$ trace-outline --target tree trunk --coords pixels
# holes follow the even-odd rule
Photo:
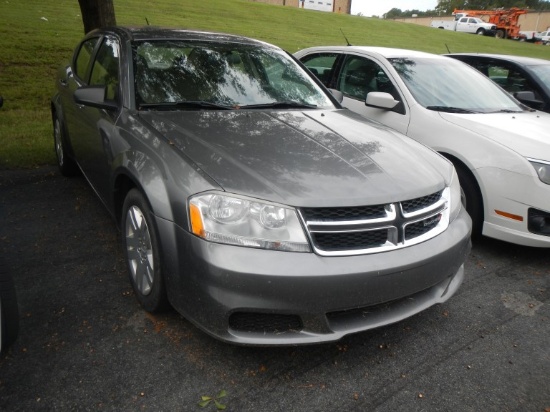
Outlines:
[[[84,26],[84,32],[87,33],[97,28],[111,26],[116,26],[116,21],[113,0],[78,0],[80,6],[82,18]]]

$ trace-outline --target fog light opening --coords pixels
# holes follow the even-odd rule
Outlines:
[[[550,213],[542,211],[535,209],[529,209],[528,214],[528,230],[532,233],[541,235],[550,236]]]

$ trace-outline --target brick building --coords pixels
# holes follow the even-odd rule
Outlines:
[[[351,14],[351,4],[352,0],[250,0],[253,1],[276,5],[307,9],[339,13]]]

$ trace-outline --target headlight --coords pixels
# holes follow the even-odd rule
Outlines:
[[[539,160],[533,159],[528,159],[528,160],[535,169],[537,173],[539,178],[543,183],[548,184],[550,185],[550,162],[548,161]]]
[[[296,212],[294,209],[271,203],[263,202],[244,197],[215,193],[196,195],[189,200],[190,219],[192,233],[208,241],[250,247],[299,252],[311,252],[310,248]]]
[[[450,199],[448,199],[449,203],[449,221],[452,222],[458,215],[461,209],[462,205],[461,193],[461,189],[458,177],[455,169],[453,167],[453,172],[450,185]]]

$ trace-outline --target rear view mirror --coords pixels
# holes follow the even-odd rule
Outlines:
[[[74,99],[77,104],[110,110],[119,108],[115,101],[105,100],[105,86],[85,86],[78,89],[74,91]]]
[[[393,109],[400,101],[395,100],[391,94],[383,92],[371,92],[367,94],[365,103],[367,106],[385,109]]]
[[[513,96],[522,103],[530,107],[540,110],[543,106],[544,102],[536,99],[535,94],[531,91],[519,91],[521,92],[517,92],[513,93]]]

